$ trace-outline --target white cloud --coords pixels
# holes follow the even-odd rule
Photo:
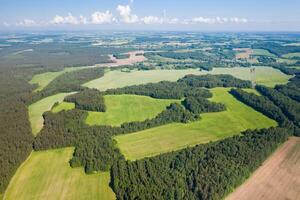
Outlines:
[[[192,18],[189,22],[192,24],[213,24],[220,23],[218,24],[225,23],[246,23],[249,21],[245,18],[240,18],[234,17],[230,18],[224,17],[211,17],[213,18],[205,17],[194,17],[196,18]]]
[[[106,24],[115,22],[116,20],[112,13],[111,12],[107,10],[106,12],[98,12],[100,11],[94,12],[91,16],[91,23],[94,24]]]
[[[52,24],[70,24],[75,25],[79,24],[80,21],[74,16],[70,13],[68,13],[68,15],[64,17],[62,16],[57,15],[49,22]]]
[[[164,20],[163,18],[160,18],[156,16],[146,16],[142,18],[141,17],[141,22],[143,22],[145,24],[161,24],[165,21]]]
[[[121,21],[125,23],[137,23],[139,20],[138,16],[131,13],[131,9],[129,5],[118,5],[117,10],[119,14],[121,17]]]
[[[8,27],[10,26],[10,24],[6,22],[3,22],[3,26]]]
[[[28,27],[33,26],[37,26],[38,24],[33,20],[29,19],[25,19],[21,21],[17,23],[16,22],[16,26],[27,26]]]

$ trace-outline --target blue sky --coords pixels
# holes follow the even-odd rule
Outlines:
[[[95,29],[136,29],[187,30],[237,30],[286,31],[300,31],[300,0],[205,0],[123,0],[1,0],[0,11],[0,29],[7,29]]]

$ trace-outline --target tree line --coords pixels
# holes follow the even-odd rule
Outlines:
[[[259,130],[248,130],[242,133],[242,136],[235,136],[216,142],[199,145],[174,152],[167,153],[156,156],[135,161],[128,161],[120,160],[111,167],[111,185],[118,199],[122,200],[125,199],[191,199],[215,200],[225,198],[233,189],[244,182],[255,169],[259,167],[266,158],[281,144],[291,135],[289,129],[279,128],[271,128]]]
[[[106,106],[104,100],[104,98],[98,90],[94,89],[86,89],[82,91],[72,95],[66,96],[64,99],[64,101],[69,102],[71,102],[75,104],[75,108],[84,110],[101,112],[105,112],[106,110]]]

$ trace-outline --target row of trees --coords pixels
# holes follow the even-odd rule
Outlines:
[[[94,89],[87,89],[81,92],[65,97],[64,101],[68,102],[72,102],[75,104],[75,108],[85,110],[92,111],[105,112],[106,110],[106,106],[104,100],[104,98],[98,90]]]
[[[112,166],[111,173],[111,185],[118,199],[200,199],[206,200],[223,199],[234,188],[241,184],[258,166],[281,144],[285,141],[290,134],[289,129],[277,128],[247,131],[240,136],[236,136],[217,142],[200,145],[175,152],[168,153],[153,157],[135,161],[133,162],[120,160]]]

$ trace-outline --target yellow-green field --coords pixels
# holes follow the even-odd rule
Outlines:
[[[296,57],[300,57],[300,52],[296,52],[298,53],[289,53],[282,56],[285,58],[291,58]]]
[[[65,68],[64,70],[55,72],[47,72],[40,74],[35,75],[29,83],[32,84],[38,84],[38,87],[33,91],[36,92],[37,92],[42,90],[52,81],[59,76],[67,72],[75,71],[80,69],[87,68],[89,67],[71,67],[69,68]]]
[[[70,110],[75,108],[75,104],[74,103],[66,102],[64,102],[64,101],[60,103],[51,110],[53,113],[57,113],[61,111],[65,111]]]
[[[261,56],[259,55],[264,56],[275,57],[277,56],[271,53],[267,50],[263,49],[253,49],[253,51],[252,55],[256,55]]]
[[[104,77],[98,78],[82,85],[89,88],[95,88],[101,91],[104,91],[108,89],[121,88],[127,86],[142,84],[150,83],[154,83],[165,80],[170,81],[175,81],[179,79],[188,74],[202,75],[207,74],[230,74],[238,78],[245,80],[251,80],[250,72],[249,68],[239,67],[233,68],[215,68],[211,71],[200,71],[196,69],[178,70],[160,70],[138,71],[127,72],[115,71],[110,71],[105,73]],[[285,75],[285,74],[278,70],[270,67],[256,67],[256,83],[272,87],[278,84],[283,84],[287,83],[292,76]]]
[[[89,175],[85,174],[83,168],[72,168],[68,165],[73,153],[74,148],[65,148],[61,149],[44,151],[32,152],[29,158],[21,165],[12,179],[5,193],[4,200],[55,200],[59,199],[64,200],[85,200],[89,199],[110,200],[115,199],[115,195],[109,186],[110,176],[108,172],[102,172]]]
[[[83,86],[90,88],[95,88],[101,91],[104,91],[108,89],[119,88],[121,88],[127,86],[139,84],[154,83],[164,80],[171,81],[175,81],[184,76],[188,74],[201,74],[200,70],[194,69],[190,69],[186,70],[159,70],[137,71],[133,71],[129,73],[128,72],[114,71],[110,71],[106,73],[105,73],[104,77],[99,78],[83,84]]]
[[[121,151],[128,160],[134,160],[184,148],[188,146],[193,146],[197,144],[218,140],[223,138],[238,134],[242,131],[247,129],[264,128],[278,125],[275,121],[254,110],[250,107],[237,100],[231,95],[228,92],[229,88],[215,88],[210,91],[213,93],[212,101],[224,103],[227,107],[226,111],[214,113],[206,113],[201,115],[201,120],[187,124],[175,123],[170,124],[130,134],[122,135],[114,137]]]
[[[51,96],[44,98],[32,104],[28,107],[29,117],[29,118],[31,125],[33,135],[35,135],[36,136],[42,128],[43,126],[43,113],[47,111],[50,111],[55,102],[62,102],[65,96],[67,96],[71,94],[74,94],[74,92],[72,93],[61,93]]]
[[[109,125],[118,126],[125,122],[140,121],[144,121],[144,120],[153,118],[165,109],[169,105],[173,102],[179,102],[179,100],[172,100],[156,99],[149,97],[145,96],[133,95],[105,95],[104,98],[107,109],[106,112],[88,112],[88,115],[86,119],[86,123],[90,125]]]

